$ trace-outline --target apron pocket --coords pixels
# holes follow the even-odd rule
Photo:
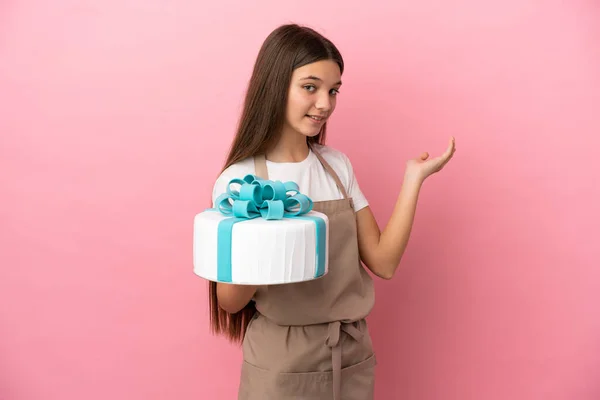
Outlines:
[[[278,373],[260,368],[244,360],[242,370],[239,391],[238,400],[285,400],[289,399],[302,400],[331,400],[333,396],[333,371],[291,373],[293,372]],[[374,388],[374,372],[376,364],[375,354],[365,360],[342,369],[341,372],[342,400],[372,400]]]

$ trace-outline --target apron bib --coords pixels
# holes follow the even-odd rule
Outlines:
[[[352,203],[337,174],[316,150],[310,147],[325,169],[334,179],[344,199],[315,202],[313,209],[327,215],[330,224],[329,239],[329,272],[324,277],[311,281],[291,284],[263,286],[258,289],[254,298],[257,312],[248,327],[243,343],[244,362],[242,366],[238,400],[284,400],[288,399],[305,400],[373,400],[374,384],[374,372],[376,361],[365,318],[374,305],[374,291],[372,279],[360,262],[357,239],[356,218]],[[255,157],[255,174],[263,179],[269,179],[265,159],[262,155]]]

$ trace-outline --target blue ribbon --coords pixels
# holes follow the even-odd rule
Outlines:
[[[322,218],[304,215],[312,210],[313,202],[309,197],[299,192],[297,183],[266,180],[260,179],[254,175],[250,174],[241,179],[233,179],[229,182],[226,192],[217,197],[214,210],[232,217],[220,221],[218,226],[217,253],[217,280],[221,282],[232,282],[232,274],[231,260],[233,224],[260,217],[267,220],[278,220],[284,218],[294,218],[310,220],[316,224],[316,265],[315,278],[322,276],[325,270],[326,223]],[[235,191],[232,187],[233,184],[240,184],[240,189]]]

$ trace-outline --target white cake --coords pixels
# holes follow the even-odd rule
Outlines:
[[[292,283],[312,280],[324,276],[328,271],[329,221],[326,215],[312,210],[312,201],[305,197],[310,204],[308,210],[300,213],[286,212],[285,216],[280,215],[273,219],[265,215],[251,218],[237,217],[231,213],[233,199],[245,204],[243,195],[238,198],[238,192],[234,190],[217,201],[217,208],[206,210],[196,215],[194,220],[193,249],[194,273],[208,280],[225,283],[267,285]],[[251,175],[244,178],[246,191],[256,189],[252,195],[262,196],[262,189],[248,188],[248,185],[267,185],[274,182],[261,180]],[[294,192],[294,183],[286,182],[286,190]],[[288,201],[291,197],[298,198],[304,195],[288,196],[283,200]],[[253,202],[264,206],[262,198]],[[287,191],[279,189],[280,198]],[[273,197],[273,191],[266,190]]]

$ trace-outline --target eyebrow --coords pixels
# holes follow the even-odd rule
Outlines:
[[[323,80],[318,77],[311,75],[300,79],[303,80],[315,80],[320,81],[322,82]],[[335,84],[337,85],[341,85],[342,83],[342,81],[340,81]]]

